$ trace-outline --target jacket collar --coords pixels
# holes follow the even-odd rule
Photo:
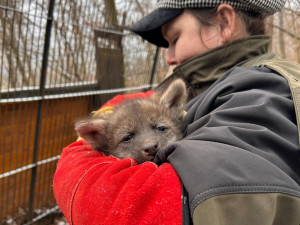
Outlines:
[[[192,90],[192,95],[198,94],[204,90],[220,77],[226,72],[236,66],[241,66],[252,58],[268,52],[270,42],[270,38],[267,36],[260,35],[256,36],[252,36],[248,38],[244,39],[237,40],[213,49],[206,52],[190,59],[178,66],[173,70],[173,74],[166,80],[172,80],[172,78],[179,77],[183,78],[190,86]]]

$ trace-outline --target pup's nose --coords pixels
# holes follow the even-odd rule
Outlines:
[[[146,145],[145,145],[143,149],[143,150],[145,154],[145,155],[150,156],[155,156],[156,152],[157,154],[158,148],[158,144],[156,143],[150,143]]]

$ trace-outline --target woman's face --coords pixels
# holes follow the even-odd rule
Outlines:
[[[201,25],[193,15],[186,9],[182,14],[162,26],[162,34],[169,44],[166,60],[168,65],[178,65],[191,58],[197,55],[205,52],[222,44],[221,31],[216,27],[209,27]]]

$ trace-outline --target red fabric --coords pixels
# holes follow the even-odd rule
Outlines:
[[[172,166],[168,163],[158,166],[152,162],[148,162],[138,165],[134,160],[129,158],[121,160],[111,156],[106,156],[102,153],[91,149],[90,146],[84,144],[83,141],[78,141],[64,148],[57,166],[53,185],[55,197],[59,206],[70,224],[77,225],[92,225],[109,224],[113,225],[120,224],[125,225],[142,224],[173,225],[182,224],[181,185],[180,180]],[[124,97],[118,97],[119,100],[110,105],[106,104],[106,106],[112,106],[123,100]]]
[[[133,94],[122,95],[118,95],[116,96],[101,107],[102,108],[108,107],[108,106],[112,107],[117,105],[120,104],[127,99],[142,98],[147,98],[152,95],[153,91],[149,91],[145,92],[141,92]]]

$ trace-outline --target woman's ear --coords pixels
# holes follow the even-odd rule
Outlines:
[[[220,4],[217,9],[217,19],[220,23],[220,32],[222,44],[229,42],[233,40],[236,27],[236,14],[234,10],[231,5],[225,4]]]

